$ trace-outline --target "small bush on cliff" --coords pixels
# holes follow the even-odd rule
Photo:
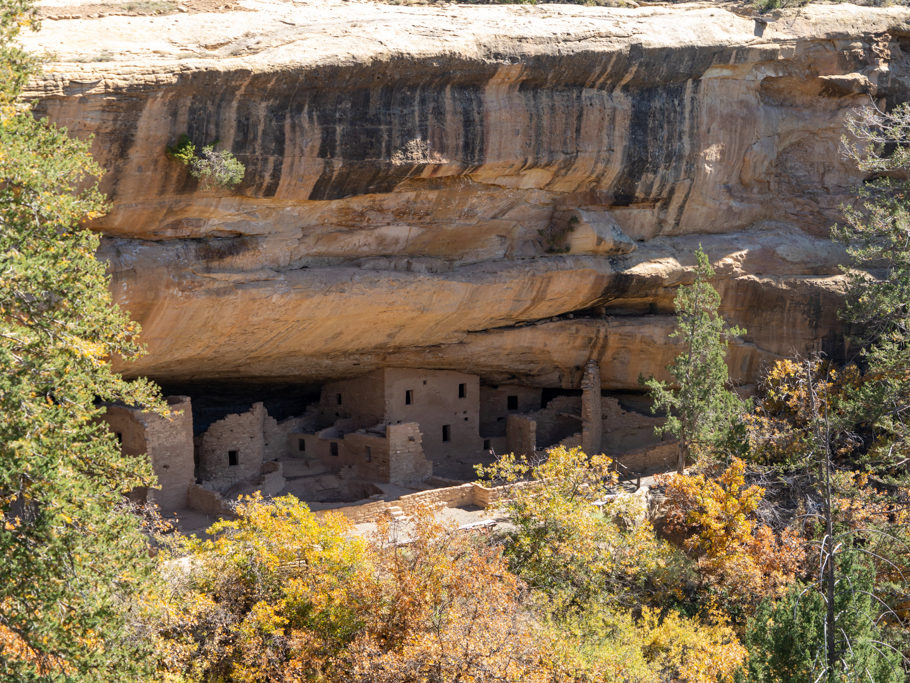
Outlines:
[[[168,146],[167,150],[168,156],[187,166],[191,176],[199,180],[204,189],[210,189],[220,187],[228,189],[232,188],[241,182],[245,174],[245,167],[230,151],[214,149],[214,144],[203,146],[197,155],[196,146],[188,136],[183,134],[173,146]]]
[[[753,3],[756,10],[761,14],[763,14],[774,10],[795,7],[801,7],[809,4],[813,0],[754,0]]]

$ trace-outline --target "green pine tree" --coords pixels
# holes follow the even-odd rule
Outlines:
[[[828,667],[826,628],[826,600],[821,584],[794,584],[782,598],[765,600],[748,623],[744,642],[749,650],[748,683],[804,683],[808,681],[825,681],[831,683],[866,681],[877,683],[901,683],[905,680],[900,654],[886,643],[879,627],[881,608],[873,598],[873,571],[861,561],[858,551],[849,550],[838,553],[837,570],[839,578],[834,591],[834,612],[837,617],[833,640],[837,654],[833,668]]]
[[[116,354],[128,359],[140,352],[134,338],[139,329],[112,302],[105,265],[94,258],[100,238],[80,224],[104,213],[105,204],[94,180],[101,172],[90,156],[88,143],[70,138],[65,131],[35,118],[19,97],[24,81],[37,67],[13,42],[21,29],[34,24],[34,13],[25,0],[2,0],[0,19],[0,263],[0,591],[0,681],[61,680],[119,681],[144,679],[146,650],[133,625],[138,610],[137,593],[150,569],[149,544],[123,500],[125,491],[153,480],[145,459],[123,457],[113,436],[99,420],[97,401],[119,401],[163,409],[155,389],[146,381],[128,382],[112,371],[109,359]]]
[[[743,411],[743,403],[729,387],[729,376],[725,359],[729,338],[746,332],[738,328],[728,328],[719,314],[720,296],[710,283],[715,273],[704,251],[699,247],[696,253],[697,265],[695,282],[691,285],[680,287],[674,301],[677,321],[676,329],[670,336],[683,344],[684,350],[667,368],[674,379],[672,384],[651,378],[644,382],[652,397],[652,412],[667,411],[667,422],[656,430],[658,435],[671,434],[679,439],[677,471],[683,473],[688,459],[711,455],[722,445],[733,441],[739,416]]]
[[[862,351],[859,359],[864,371],[863,380],[854,392],[851,419],[862,425],[866,435],[870,461],[879,466],[903,465],[904,474],[910,454],[910,239],[910,179],[910,104],[905,103],[886,113],[872,106],[853,112],[847,123],[851,136],[844,139],[845,149],[861,170],[871,176],[858,190],[857,201],[845,210],[845,222],[833,228],[833,236],[845,245],[852,262],[845,270],[848,285],[844,318],[851,323]]]

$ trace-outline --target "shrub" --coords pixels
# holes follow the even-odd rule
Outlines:
[[[231,152],[222,150],[215,150],[211,144],[203,147],[199,155],[189,165],[191,175],[200,180],[203,187],[208,188],[218,186],[226,188],[231,188],[241,182],[245,173],[245,168],[241,162],[235,158]]]
[[[666,485],[665,524],[669,531],[683,536],[685,549],[698,558],[700,573],[711,585],[725,595],[730,603],[744,605],[756,602],[769,594],[777,595],[792,582],[805,560],[805,543],[797,534],[786,528],[779,536],[768,526],[755,524],[755,512],[764,495],[764,490],[757,486],[746,486],[744,478],[745,465],[740,459],[735,460],[716,480],[703,476],[670,475],[659,478]]]
[[[406,544],[396,543],[387,525],[380,524],[372,543],[350,535],[350,524],[338,513],[318,518],[291,495],[267,501],[256,495],[237,504],[238,520],[217,522],[209,531],[214,540],[178,540],[175,555],[162,565],[162,587],[151,599],[150,630],[158,648],[162,678],[183,681],[300,681],[383,683],[416,680],[438,683],[457,680],[552,681],[540,664],[544,655],[529,618],[520,605],[523,585],[507,570],[499,549],[476,543],[468,536],[437,523],[428,512],[417,513]]]
[[[856,550],[847,550],[838,560],[839,580],[835,586],[834,599],[837,624],[833,640],[839,656],[834,672],[826,669],[825,598],[815,585],[793,584],[781,600],[766,599],[759,607],[748,625],[745,641],[749,651],[749,666],[748,681],[755,683],[793,683],[805,681],[871,681],[875,683],[896,683],[905,680],[900,661],[902,655],[887,643],[882,630],[881,611],[873,596],[873,574],[870,568],[861,562]]]
[[[182,134],[175,144],[166,148],[168,156],[188,166],[195,157],[195,145],[186,134]]]
[[[215,150],[214,144],[203,146],[197,155],[196,146],[187,135],[183,134],[174,145],[166,147],[168,156],[187,166],[191,176],[199,180],[203,189],[212,189],[218,187],[229,189],[241,182],[245,173],[245,166],[228,150]]]
[[[652,683],[656,681],[684,681],[690,683],[712,683],[732,680],[746,662],[747,653],[725,616],[714,611],[703,618],[688,618],[672,610],[663,612],[643,606],[640,619],[635,619],[630,612],[595,605],[562,621],[552,631],[557,658],[555,668],[559,671],[558,681],[622,681],[626,683]]]
[[[635,511],[632,504],[621,497],[601,506],[592,503],[606,499],[617,479],[610,458],[602,454],[589,456],[579,449],[560,446],[549,451],[546,461],[534,464],[510,454],[502,457],[490,466],[477,468],[489,483],[504,482],[515,484],[502,504],[515,528],[505,538],[505,554],[513,571],[533,588],[547,596],[558,616],[595,602],[632,607],[641,603],[660,604],[673,600],[687,579],[686,558],[667,543],[658,539],[644,513]]]

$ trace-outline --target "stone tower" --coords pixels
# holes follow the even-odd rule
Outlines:
[[[582,425],[582,449],[589,455],[600,453],[602,449],[602,423],[601,384],[599,366],[595,360],[590,360],[586,363],[581,383],[582,393],[582,407],[581,411]]]

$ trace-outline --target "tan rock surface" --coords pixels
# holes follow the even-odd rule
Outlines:
[[[45,21],[41,33],[27,38],[28,47],[55,55],[44,77],[31,86],[40,111],[80,135],[92,134],[114,209],[95,226],[107,235],[101,253],[111,261],[115,296],[143,325],[150,354],[126,372],[164,379],[257,378],[310,381],[357,374],[384,364],[449,368],[550,386],[576,386],[585,360],[598,359],[605,388],[633,387],[640,373],[657,373],[675,352],[667,340],[674,288],[691,276],[692,251],[701,243],[715,262],[726,314],[749,331],[730,358],[735,376],[752,382],[763,360],[820,347],[835,356],[844,350],[837,321],[840,252],[824,238],[859,176],[837,154],[843,115],[874,96],[884,103],[908,98],[910,9],[819,5],[758,21],[709,3],[622,9],[578,6],[401,6],[362,2],[292,2],[241,0],[238,10]],[[217,140],[246,164],[246,177],[234,192],[203,191],[163,150],[183,132],[201,144]],[[570,234],[573,214],[583,219],[578,235]]]

